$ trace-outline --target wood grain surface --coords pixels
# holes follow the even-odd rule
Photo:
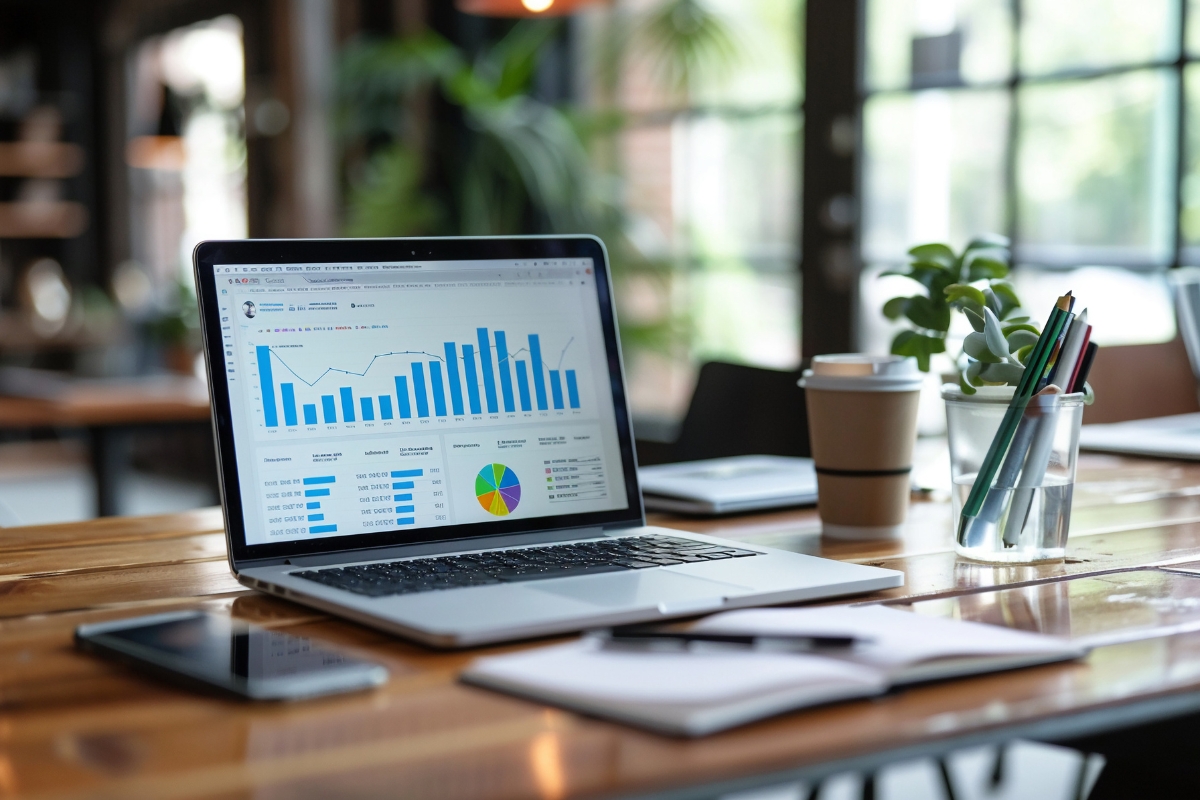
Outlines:
[[[148,379],[82,381],[51,398],[0,397],[0,428],[57,427],[79,427],[203,421],[210,418],[210,403],[205,385],[194,378],[178,376],[165,376]]]
[[[228,573],[219,511],[0,530],[0,797],[223,798],[255,797],[558,798],[642,795],[692,788],[698,796],[712,795],[711,785],[730,785],[972,741],[1049,730],[1056,724],[1114,725],[1134,714],[1180,713],[1200,706],[1200,578],[1163,568],[1200,562],[1200,465],[1085,455],[1081,463],[1068,557],[1063,563],[1021,567],[993,567],[956,560],[951,545],[949,504],[936,499],[915,500],[903,538],[894,542],[825,543],[813,509],[709,520],[655,516],[651,522],[904,571],[906,587],[857,599],[892,603],[919,613],[959,617],[1077,638],[1097,646],[1084,661],[912,688],[883,698],[794,713],[695,742],[666,738],[457,684],[458,671],[475,656],[537,645],[526,643],[441,654],[309,609],[242,589]],[[242,704],[183,691],[74,650],[71,633],[78,624],[179,608],[203,608],[322,640],[388,665],[392,680],[375,692],[293,704]]]

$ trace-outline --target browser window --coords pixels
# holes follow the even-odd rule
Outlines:
[[[627,500],[593,263],[590,258],[554,259],[262,265],[221,264],[213,266],[248,545],[627,508]]]

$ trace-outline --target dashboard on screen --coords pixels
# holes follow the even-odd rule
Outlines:
[[[594,265],[590,258],[287,264],[218,264],[213,267],[246,543],[253,545],[624,509],[628,504]]]

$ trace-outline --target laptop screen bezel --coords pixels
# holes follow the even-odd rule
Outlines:
[[[590,236],[564,237],[487,237],[396,239],[206,241],[196,246],[193,257],[208,371],[221,488],[231,563],[236,570],[239,563],[450,541],[575,528],[640,524],[644,521],[636,470],[631,420],[626,397],[607,255],[601,240]],[[219,265],[252,265],[419,261],[516,260],[536,258],[592,258],[596,274],[596,285],[626,492],[626,509],[402,530],[253,545],[247,544],[229,388],[227,380],[214,268]]]

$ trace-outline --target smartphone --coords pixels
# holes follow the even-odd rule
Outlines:
[[[75,633],[76,646],[86,651],[101,654],[178,682],[206,687],[252,700],[292,700],[366,689],[384,684],[389,676],[384,666],[353,658],[307,639],[255,626],[229,617],[194,611],[181,611],[80,626]]]

